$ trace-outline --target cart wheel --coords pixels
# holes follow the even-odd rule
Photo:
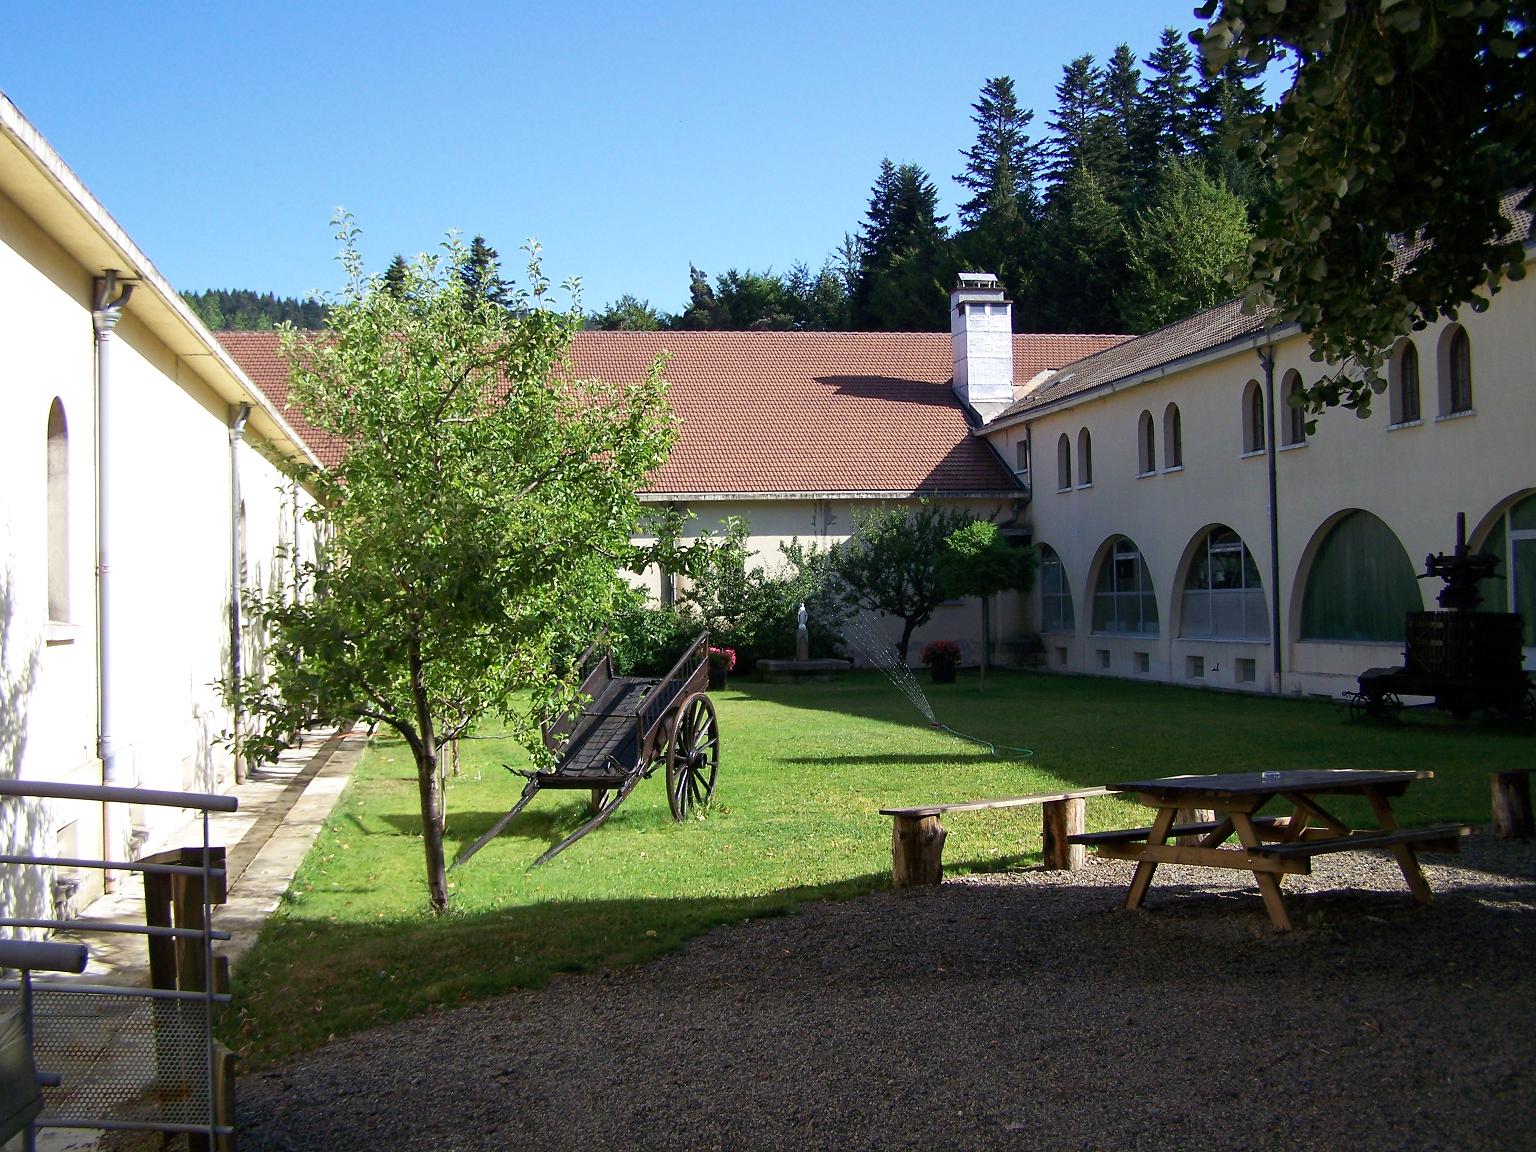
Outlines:
[[[1387,692],[1382,695],[1379,705],[1379,714],[1386,719],[1395,719],[1404,707],[1401,700],[1395,693]]]
[[[1347,698],[1349,716],[1353,720],[1360,720],[1372,715],[1372,703],[1370,697],[1362,692],[1345,692],[1344,694]]]
[[[666,779],[669,805],[674,820],[683,821],[696,809],[705,807],[712,797],[715,785],[719,753],[718,725],[713,704],[706,694],[696,693],[688,698],[680,708],[667,753]]]

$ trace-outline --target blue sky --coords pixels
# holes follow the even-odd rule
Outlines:
[[[1193,0],[1099,0],[1081,5],[996,0],[990,6],[925,3],[451,3],[78,3],[7,0],[0,22],[0,88],[35,124],[178,289],[249,288],[295,296],[340,285],[330,218],[339,205],[355,214],[370,267],[435,246],[449,228],[485,235],[515,274],[523,240],[537,236],[553,279],[579,275],[589,311],[629,291],[668,311],[685,304],[690,261],[707,272],[821,262],[860,221],[882,156],[921,164],[935,177],[945,209],[954,210],[959,151],[973,141],[970,107],[986,77],[1009,74],[1043,134],[1063,64],[1085,51],[1104,61],[1122,40],[1144,59],[1165,25],[1194,28]]]

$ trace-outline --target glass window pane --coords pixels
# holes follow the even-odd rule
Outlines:
[[[1509,527],[1515,531],[1536,530],[1536,496],[1530,496],[1511,507],[1509,515]]]
[[[1403,640],[1405,613],[1424,609],[1414,567],[1396,536],[1386,524],[1370,513],[1355,511],[1336,524],[1322,544],[1308,577],[1303,606],[1301,635],[1303,639],[1353,640],[1390,642]]]
[[[1529,647],[1536,643],[1533,638],[1536,634],[1536,539],[1518,538],[1511,542],[1513,558],[1510,568],[1513,610],[1524,616],[1524,646]]]

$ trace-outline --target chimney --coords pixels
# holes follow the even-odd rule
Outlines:
[[[953,368],[953,387],[960,398],[986,423],[1014,402],[1014,387],[1011,306],[995,274],[983,272],[960,272],[951,295],[951,325]]]

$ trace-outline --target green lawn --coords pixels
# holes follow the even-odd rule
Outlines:
[[[452,911],[440,919],[427,914],[414,770],[403,744],[379,738],[296,877],[288,898],[236,973],[236,1004],[224,1037],[259,1064],[368,1026],[520,987],[537,987],[555,973],[635,962],[676,946],[713,924],[788,911],[802,900],[851,897],[889,883],[890,824],[880,807],[1008,795],[1174,773],[1308,766],[1433,769],[1438,779],[1410,791],[1398,808],[1407,821],[1488,821],[1488,771],[1529,762],[1531,735],[1412,712],[1397,726],[1350,722],[1334,704],[1252,697],[1099,679],[993,672],[983,694],[974,676],[926,689],[941,722],[999,745],[1000,756],[930,728],[884,677],[866,672],[834,684],[792,686],[740,681],[717,693],[723,749],[716,799],[707,819],[676,826],[669,817],[660,775],[642,783],[610,821],[541,869],[530,861],[584,820],[586,793],[549,791],[465,866],[450,872]],[[515,801],[523,783],[499,765],[524,762],[519,748],[490,731],[463,745],[462,772],[449,791],[449,854],[477,836]],[[1038,861],[1040,812],[1029,809],[950,816],[944,862],[949,872],[1029,865]],[[1089,827],[1116,827],[1145,818],[1133,803],[1107,798],[1088,802]],[[1028,759],[1002,745],[1034,749]]]

